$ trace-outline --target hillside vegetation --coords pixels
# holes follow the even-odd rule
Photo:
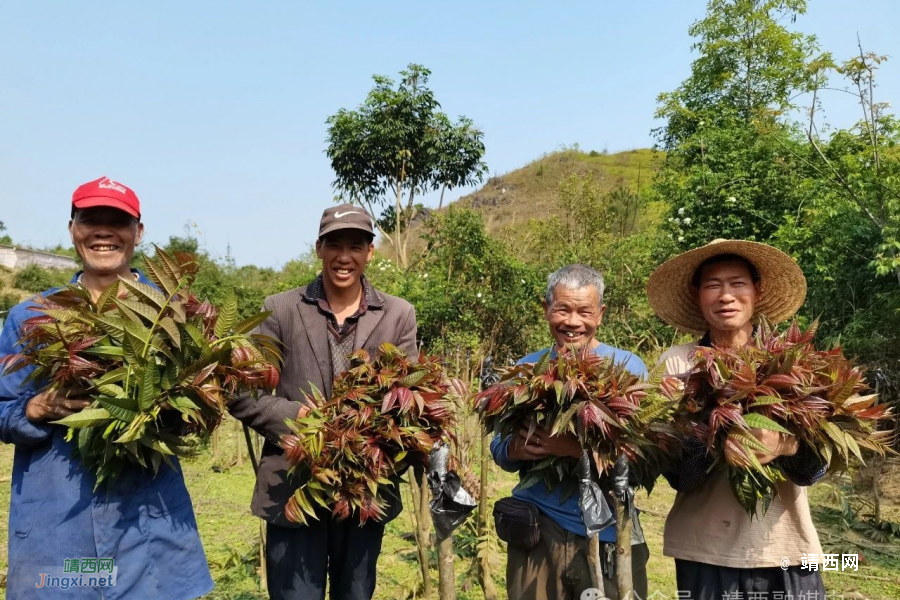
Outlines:
[[[612,154],[605,154],[594,152],[583,152],[577,149],[566,149],[544,155],[523,167],[502,175],[491,177],[481,189],[462,197],[454,203],[458,207],[475,209],[483,215],[487,231],[492,234],[529,224],[529,219],[547,219],[555,214],[560,183],[570,176],[586,177],[590,175],[600,191],[608,192],[621,187],[628,188],[639,194],[651,181],[665,155],[650,149],[633,150]]]

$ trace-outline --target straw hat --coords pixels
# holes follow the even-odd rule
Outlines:
[[[756,316],[763,315],[772,323],[778,323],[794,315],[804,302],[807,287],[805,278],[800,268],[791,257],[771,246],[751,241],[718,239],[704,246],[683,253],[670,259],[655,269],[648,281],[647,292],[650,305],[661,319],[676,328],[694,334],[702,334],[708,330],[708,325],[701,312],[692,283],[693,276],[697,268],[707,259],[721,254],[735,254],[747,259],[755,266],[760,276],[760,294],[756,306]]]

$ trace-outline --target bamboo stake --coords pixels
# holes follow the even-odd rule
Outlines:
[[[481,441],[481,458],[480,463],[481,474],[479,506],[478,535],[483,539],[491,533],[488,521],[488,493],[490,470],[492,459],[489,449],[492,435],[483,435]],[[487,549],[480,558],[478,573],[485,600],[497,600],[498,596],[496,587],[490,574],[489,553]]]
[[[423,580],[422,594],[424,599],[429,599],[432,591],[428,556],[428,551],[430,544],[430,535],[427,509],[423,513],[422,504],[422,498],[426,497],[422,485],[427,483],[424,476],[420,477],[412,476],[409,482],[409,487],[413,502],[413,508],[414,532],[417,543],[418,560]]]
[[[236,446],[236,463],[238,467],[241,467],[243,463],[243,459],[242,444],[240,439],[241,435],[241,431],[242,425],[236,418],[234,421],[234,426]]]
[[[624,479],[626,492],[621,498],[614,492],[616,516],[616,571],[618,594],[619,600],[633,600],[633,581],[631,556],[632,526],[631,517],[627,503],[628,499],[627,486],[629,471],[629,465],[624,455],[619,455],[614,466],[614,479]]]
[[[438,540],[438,563],[439,585],[439,596],[440,600],[455,600],[456,596],[456,581],[454,565],[454,556],[452,534],[447,537]]]
[[[633,587],[631,553],[631,520],[627,512],[625,503],[616,499],[616,528],[617,532],[616,549],[617,560],[616,567],[618,594],[619,600],[633,600]],[[597,589],[603,589],[602,584]]]

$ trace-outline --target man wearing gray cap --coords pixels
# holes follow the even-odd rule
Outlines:
[[[362,348],[373,354],[381,343],[390,342],[411,356],[417,353],[415,310],[407,301],[376,290],[363,274],[374,253],[372,220],[365,209],[346,203],[323,211],[316,248],[323,270],[311,284],[268,297],[263,309],[272,313],[257,332],[275,337],[283,344],[284,360],[279,384],[273,394],[253,398],[246,395],[236,398],[230,406],[230,413],[265,437],[251,508],[254,514],[267,521],[267,574],[270,599],[324,599],[327,578],[329,574],[331,600],[370,600],[375,590],[376,564],[386,523],[398,515],[402,506],[397,488],[381,522],[368,521],[361,528],[356,514],[343,521],[334,520],[329,511],[318,509],[317,519],[304,526],[285,519],[284,507],[299,483],[288,478],[286,462],[279,444],[281,436],[291,432],[284,421],[304,416],[310,410],[303,397],[315,387],[330,398],[333,378],[348,367],[347,355]]]

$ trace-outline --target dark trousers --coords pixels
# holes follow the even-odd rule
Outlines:
[[[326,579],[330,576],[330,600],[371,600],[376,584],[376,563],[381,547],[385,524],[371,521],[360,527],[357,520],[333,521],[329,514],[321,514],[319,520],[310,519],[310,525],[290,528],[267,524],[267,548],[266,553],[268,588],[271,600],[325,600]]]
[[[805,570],[798,566],[791,566],[785,570],[780,567],[752,568],[744,569],[725,567],[690,561],[675,559],[677,587],[681,592],[689,591],[691,600],[721,600],[725,598],[772,600],[779,597],[796,599],[801,598],[809,600],[825,600],[825,590],[821,574],[817,571]]]

